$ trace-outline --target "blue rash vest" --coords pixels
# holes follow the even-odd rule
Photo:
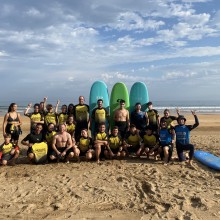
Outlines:
[[[161,129],[159,134],[160,136],[160,143],[162,146],[166,146],[170,144],[172,141],[172,135],[170,131],[171,130],[165,129]]]

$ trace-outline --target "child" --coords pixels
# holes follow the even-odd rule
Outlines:
[[[108,159],[112,159],[113,157],[120,158],[118,157],[123,157],[123,159],[126,155],[126,153],[123,149],[121,136],[120,138],[119,133],[119,131],[117,126],[114,126],[111,135],[110,135],[108,140],[109,148],[107,149],[105,149],[104,153],[106,158]]]
[[[160,130],[159,134],[160,142],[160,146],[162,147],[161,158],[162,159],[164,160],[164,165],[167,165],[170,160],[172,156],[174,140],[174,133],[173,129],[169,129],[168,126],[169,126],[165,119],[164,119],[160,121]]]
[[[153,133],[153,128],[149,126],[146,127],[145,133],[142,137],[143,140],[141,146],[138,151],[137,154],[139,156],[143,153],[145,152],[147,156],[148,159],[149,157],[149,156],[153,154],[154,155],[154,159],[157,160],[157,155],[159,152],[159,147],[158,138]]]
[[[11,165],[15,165],[15,159],[18,158],[19,154],[19,148],[11,143],[10,144],[11,135],[6,133],[4,136],[4,142],[1,146],[0,144],[1,161],[2,166],[3,165],[7,165],[8,161],[9,163],[10,161]]]
[[[81,132],[81,136],[78,143],[77,144],[78,148],[80,152],[79,156],[85,156],[87,161],[88,161],[95,157],[95,151],[92,147],[92,138],[88,136],[88,131],[87,129],[83,129]]]
[[[106,127],[104,123],[103,123],[99,125],[99,132],[96,134],[94,144],[96,156],[96,159],[97,163],[100,163],[100,154],[104,154],[104,152],[105,148],[109,148],[108,143],[108,136],[105,131],[106,129]]]
[[[130,127],[129,131],[126,134],[124,142],[124,147],[128,155],[129,154],[134,154],[138,156],[139,156],[138,151],[140,147],[141,138],[139,134],[139,132],[136,128],[136,126],[132,124]]]

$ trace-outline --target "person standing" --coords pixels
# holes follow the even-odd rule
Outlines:
[[[83,96],[79,96],[79,104],[75,105],[75,109],[74,114],[76,123],[75,134],[76,141],[78,142],[80,138],[81,134],[81,130],[86,129],[88,130],[89,124],[89,107],[86,103],[85,105],[85,98]]]
[[[4,116],[3,125],[3,136],[5,136],[7,134],[11,134],[11,142],[16,145],[18,144],[19,136],[22,132],[21,129],[22,122],[21,118],[20,113],[17,113],[17,104],[15,103],[11,103],[8,109],[8,113]]]

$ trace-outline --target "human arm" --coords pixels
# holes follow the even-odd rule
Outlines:
[[[57,153],[55,154],[60,155],[61,154],[60,151],[58,151],[56,146],[57,138],[59,136],[55,135],[53,136],[52,145],[52,149]]]
[[[47,97],[44,97],[43,104],[44,102],[44,111],[48,110],[46,109]]]
[[[9,115],[9,113],[7,113],[4,117],[3,124],[2,128],[3,126],[3,137],[6,133],[6,128],[7,122]]]
[[[55,111],[56,115],[58,113],[58,109],[60,102],[60,100],[58,99],[56,104]]]
[[[33,146],[33,143],[30,143],[30,134],[28,134],[21,142],[21,144],[26,146],[31,147]]]
[[[32,103],[29,103],[27,107],[24,112],[24,115],[27,116],[28,116],[28,112],[32,106]]]
[[[194,125],[189,126],[187,127],[191,130],[199,126],[199,121],[195,111],[194,109],[193,111],[191,111],[193,116],[194,116],[195,121]]]

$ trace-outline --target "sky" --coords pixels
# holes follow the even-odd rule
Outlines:
[[[134,83],[138,81],[144,82],[147,86],[151,101],[170,100],[188,100],[215,101],[219,100],[220,84],[220,4],[219,0],[112,0],[108,1],[98,0],[64,0],[60,1],[48,0],[1,0],[0,17],[0,105],[16,102],[39,102],[46,96],[49,102],[53,102],[59,98],[64,103],[77,102],[79,94],[85,96],[88,104],[89,92],[94,81],[101,80],[106,83],[110,94],[113,86],[116,82],[124,82],[129,90]]]

